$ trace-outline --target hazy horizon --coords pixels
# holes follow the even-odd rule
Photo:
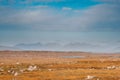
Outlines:
[[[120,11],[120,0],[75,0],[77,1],[71,0],[18,0],[0,0],[0,49],[5,49],[2,47],[15,47],[20,44],[30,45],[31,47],[27,47],[29,48],[38,49],[57,50],[74,50],[84,51],[103,52],[120,52],[120,36],[119,38],[120,30],[120,15],[119,17]],[[42,44],[40,47],[40,45],[35,47],[35,43],[37,46],[37,42]],[[31,44],[34,45],[34,48],[31,45]]]

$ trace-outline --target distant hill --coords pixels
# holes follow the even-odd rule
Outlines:
[[[118,46],[103,45],[95,44],[86,43],[74,42],[70,42],[66,44],[62,44],[54,42],[51,42],[47,43],[43,43],[45,44],[41,43],[37,43],[25,44],[26,43],[16,44],[16,45],[12,47],[4,46],[0,46],[0,50],[28,50],[43,51],[76,51],[91,52],[120,52],[120,47]]]
[[[55,50],[60,47],[61,47],[61,45],[57,43],[45,43],[47,44],[37,43],[27,44],[21,43],[23,44],[18,44],[13,47],[19,48],[23,50]]]
[[[18,44],[13,47],[19,48],[23,50],[35,50],[33,49],[37,50],[35,49],[40,49],[42,45],[43,44],[39,43],[28,44],[20,43],[22,44]]]
[[[100,49],[100,46],[98,45],[94,45],[86,43],[80,43],[78,42],[70,43],[62,45],[58,43],[52,42],[51,43],[47,43],[45,44],[39,43],[25,44],[24,43],[15,45],[14,47],[19,48],[23,50],[46,50],[59,51],[73,51],[71,50],[76,51],[77,50],[78,51],[83,50],[87,50],[95,48],[95,49],[99,47]]]
[[[21,49],[14,47],[2,46],[0,46],[0,50],[21,50]]]

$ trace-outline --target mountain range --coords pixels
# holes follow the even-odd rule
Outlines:
[[[120,51],[116,49],[119,49],[119,46],[115,47],[111,47],[99,45],[86,43],[74,42],[70,43],[72,42],[63,45],[63,44],[58,43],[54,42],[50,42],[48,43],[44,43],[46,44],[40,43],[35,43],[27,44],[23,43],[17,44],[13,46],[0,46],[0,50],[30,50],[45,51],[79,51],[94,52],[111,52]]]

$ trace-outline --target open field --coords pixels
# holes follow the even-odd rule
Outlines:
[[[0,80],[120,80],[120,55],[119,53],[113,54],[106,54],[94,53],[76,52],[58,52],[40,51],[0,51]]]

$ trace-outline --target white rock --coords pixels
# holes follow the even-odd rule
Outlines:
[[[4,71],[1,67],[0,70],[2,73]]]
[[[52,69],[48,69],[48,71],[52,71]]]
[[[116,69],[116,66],[108,66],[107,69]]]
[[[21,63],[18,62],[15,64],[19,65]]]
[[[4,63],[1,63],[2,66]]]
[[[18,70],[22,73],[26,70],[24,69],[23,69]]]
[[[97,80],[100,80],[98,77]]]
[[[86,79],[92,79],[96,76],[92,76],[88,75]]]
[[[16,72],[15,71],[14,76],[18,76],[18,72]]]
[[[29,71],[33,71],[37,69],[37,66],[29,66],[27,70]]]
[[[10,70],[6,71],[9,73],[12,71]]]
[[[16,71],[11,71],[11,74],[14,74],[15,72]]]

